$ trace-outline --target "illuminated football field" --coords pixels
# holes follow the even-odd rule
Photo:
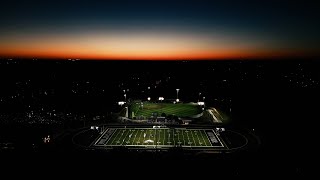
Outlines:
[[[145,102],[141,103],[132,103],[130,107],[131,111],[133,112],[134,116],[140,116],[151,117],[155,112],[159,117],[163,112],[167,115],[175,115],[181,117],[188,117],[201,113],[202,111],[199,105],[198,104],[188,103],[180,103],[176,104],[170,103],[156,103]]]
[[[223,142],[221,140],[217,135],[213,129],[194,129],[172,128],[110,128],[105,130],[99,138],[94,142],[94,146],[101,147],[126,146],[151,148],[174,147],[178,146],[181,147],[204,148],[221,148],[225,147]]]

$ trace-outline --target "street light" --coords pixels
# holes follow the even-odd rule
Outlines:
[[[150,101],[151,99],[152,98],[148,97],[147,100]]]
[[[177,97],[176,102],[179,102],[178,94],[180,89],[176,89],[177,93]]]
[[[200,100],[200,98],[201,92],[199,92],[198,103]]]
[[[125,103],[126,101],[126,94],[124,94],[125,101],[124,99]]]

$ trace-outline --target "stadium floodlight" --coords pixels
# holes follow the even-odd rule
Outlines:
[[[198,105],[202,106],[206,103],[203,102],[198,102]]]
[[[149,102],[151,99],[150,97],[147,98]]]
[[[119,105],[121,106],[125,104],[125,102],[123,101],[119,101],[118,104]]]
[[[97,126],[91,126],[90,129],[93,130],[98,130],[100,128]]]

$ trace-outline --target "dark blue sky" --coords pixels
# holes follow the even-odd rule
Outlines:
[[[266,54],[271,52],[298,51],[302,54],[310,53],[315,55],[319,49],[318,44],[320,40],[319,6],[315,3],[286,1],[268,1],[264,2],[256,1],[239,1],[235,2],[229,1],[210,1],[202,0],[176,1],[172,0],[126,1],[106,1],[102,2],[93,0],[89,1],[14,1],[2,1],[0,9],[0,39],[5,39],[0,44],[0,48],[10,44],[10,48],[6,48],[7,52],[14,52],[14,48],[23,48],[27,43],[23,39],[30,43],[32,38],[36,41],[42,38],[46,39],[48,44],[53,39],[70,39],[66,43],[81,41],[71,35],[86,36],[91,36],[96,39],[103,38],[108,41],[112,35],[117,42],[117,37],[126,37],[135,38],[130,42],[136,44],[143,38],[141,34],[149,34],[148,38],[156,42],[163,37],[171,38],[179,34],[184,34],[176,40],[191,42],[184,37],[191,36],[196,40],[196,48],[206,47],[207,50],[225,50],[228,45],[236,51],[245,50],[252,50]],[[201,38],[213,40],[201,45]],[[151,40],[140,46],[141,50],[152,41]],[[90,42],[97,47],[102,45],[96,42]],[[219,48],[217,42],[224,45]],[[88,57],[95,51],[89,51]],[[94,35],[101,33],[99,38]],[[119,47],[123,47],[122,43]]]

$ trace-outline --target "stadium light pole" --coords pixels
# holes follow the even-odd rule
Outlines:
[[[179,101],[178,94],[180,89],[176,89],[177,93],[177,101],[176,99],[177,103]]]
[[[162,101],[164,100],[164,97],[159,97],[159,99],[161,102],[162,105]],[[161,114],[162,112],[162,106],[161,108]]]
[[[155,128],[155,138],[156,146],[155,147],[157,153],[157,143],[158,145],[157,140],[157,128]]]

